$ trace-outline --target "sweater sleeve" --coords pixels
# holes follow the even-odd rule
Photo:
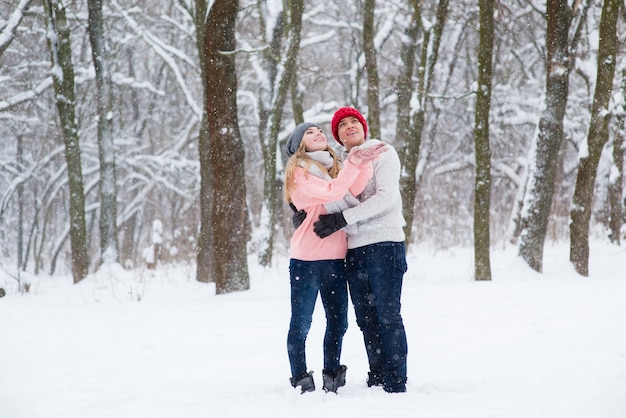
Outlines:
[[[367,163],[359,166],[360,168],[360,173],[356,180],[353,184],[349,189],[353,196],[357,196],[362,193],[371,178],[373,174],[373,169],[371,163]]]
[[[387,210],[394,205],[398,198],[400,193],[399,186],[400,172],[401,166],[397,152],[391,146],[390,149],[382,155],[380,159],[373,163],[375,192],[359,205],[345,210],[343,214],[348,226],[375,216]]]
[[[295,188],[292,194],[292,199],[295,205],[300,209],[305,209],[308,207],[339,200],[343,198],[360,173],[359,167],[351,163],[347,162],[336,178],[329,181],[308,173],[301,167],[296,168],[294,175]]]

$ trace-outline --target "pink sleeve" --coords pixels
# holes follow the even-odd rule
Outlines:
[[[360,171],[359,175],[353,184],[349,189],[353,196],[356,196],[362,193],[371,178],[373,174],[373,168],[371,163],[368,163],[359,165]]]
[[[307,172],[302,168],[295,169],[294,178],[295,188],[292,194],[292,199],[294,203],[299,209],[334,201],[341,200],[358,177],[360,173],[360,168],[350,163],[346,163],[337,178],[327,181]]]

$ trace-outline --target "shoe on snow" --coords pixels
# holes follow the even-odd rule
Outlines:
[[[401,393],[406,392],[406,384],[407,380],[406,377],[392,376],[386,376],[384,380],[383,387],[384,391],[388,393]]]
[[[339,387],[341,387],[345,385],[346,372],[347,368],[345,365],[341,365],[339,369],[335,371],[325,370],[323,372],[323,390],[326,392],[332,392],[336,393]]]
[[[299,386],[301,389],[301,393],[303,394],[307,392],[312,392],[315,390],[315,386],[312,374],[314,373],[310,371],[296,378],[290,378],[291,385],[295,388]]]
[[[377,386],[382,386],[383,384],[383,379],[381,374],[373,372],[368,372],[368,376],[367,383],[368,387]]]

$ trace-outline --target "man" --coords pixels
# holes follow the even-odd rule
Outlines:
[[[403,227],[405,223],[402,213],[402,204],[399,186],[399,179],[401,167],[397,152],[387,144],[388,151],[372,164],[374,171],[373,177],[358,198],[361,203],[340,213],[321,215],[314,227],[316,234],[323,238],[347,226],[348,248],[346,259],[346,270],[350,295],[354,306],[357,323],[363,333],[370,368],[368,386],[382,385],[384,390],[391,393],[406,391],[406,373],[407,341],[401,314],[401,293],[403,277],[407,269]],[[366,148],[382,143],[374,138],[366,141],[367,124],[362,114],[356,108],[344,107],[336,111],[331,122],[333,136],[349,152],[353,147]]]

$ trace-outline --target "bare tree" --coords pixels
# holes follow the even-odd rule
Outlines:
[[[377,58],[376,48],[374,40],[376,33],[374,20],[375,12],[375,0],[365,0],[363,8],[363,48],[367,78],[367,92],[368,114],[367,118],[368,122],[369,137],[374,138],[380,138],[380,115],[379,92],[379,80]]]
[[[493,47],[494,39],[494,0],[479,0],[480,12],[480,39],[478,55],[478,88],[476,94],[476,109],[474,130],[476,161],[475,193],[474,206],[474,240],[475,262],[475,280],[491,280],[490,251],[490,227],[491,165],[491,153],[489,141],[489,116],[491,104]]]
[[[407,30],[411,41],[406,44],[401,54],[404,67],[398,80],[397,90],[399,96],[398,111],[397,139],[402,146],[399,154],[403,168],[400,183],[403,202],[403,212],[406,222],[405,230],[406,244],[410,243],[412,226],[413,222],[416,191],[416,175],[426,114],[426,107],[440,47],[443,31],[448,13],[449,0],[439,0],[436,13],[436,23],[425,30],[419,64],[417,66],[417,86],[409,90],[406,88],[412,85],[412,78],[415,61],[414,57],[415,49],[412,45],[417,38],[419,31],[418,27],[422,19],[422,2],[416,1],[410,1],[413,8],[414,18]],[[410,109],[410,94],[413,90],[417,99],[417,108]]]
[[[624,175],[624,147],[626,132],[626,68],[621,73],[622,81],[622,103],[616,115],[617,123],[617,127],[613,142],[613,164],[609,177],[609,226],[610,230],[609,239],[615,244],[620,245],[621,235],[624,213],[624,206],[622,201],[623,195],[623,190],[622,186]]]
[[[213,227],[211,222],[214,205],[210,204],[214,188],[214,175],[210,162],[211,142],[208,128],[207,111],[208,107],[207,101],[207,94],[205,93],[201,124],[198,138],[199,146],[199,156],[201,168],[200,200],[201,212],[201,223],[198,240],[198,247],[196,260],[197,264],[196,280],[203,282],[214,282],[215,272],[214,268],[215,264],[213,248],[215,244]],[[208,6],[206,0],[195,0],[195,10],[189,12],[194,19],[194,25],[196,29],[196,44],[204,93],[210,89],[208,82],[207,68],[208,69],[206,52],[207,10]]]
[[[306,3],[302,20],[301,40],[282,115],[278,113],[281,81],[287,76],[288,53],[293,37],[291,3],[255,1],[240,4],[236,27],[238,47],[236,58],[238,124],[246,154],[245,178],[249,217],[238,226],[256,239],[247,248],[267,264],[287,245],[292,222],[281,199],[281,142],[292,124],[306,118],[325,124],[339,104],[350,103],[368,110],[373,136],[373,105],[368,103],[368,89],[377,84],[381,138],[395,143],[403,160],[402,186],[408,245],[419,242],[439,248],[473,245],[475,188],[474,99],[478,65],[479,3],[474,0],[408,0],[374,1],[374,14],[365,15],[366,2]],[[163,261],[198,262],[198,280],[215,280],[213,250],[223,240],[210,223],[213,201],[222,172],[199,171],[212,163],[207,116],[202,101],[206,91],[224,94],[201,84],[209,80],[204,56],[209,0],[113,0],[103,5],[107,63],[114,102],[110,119],[115,140],[115,171],[118,200],[118,238],[124,266],[133,266],[149,238],[149,224],[155,219],[163,220]],[[37,58],[48,54],[46,43],[41,44],[43,10],[24,0],[0,2],[0,80],[0,172],[0,252],[15,259],[19,232],[16,223],[24,224],[22,268],[37,274],[71,262],[67,170],[51,70]],[[532,214],[531,206],[512,210],[513,202],[523,202],[530,168],[538,166],[529,150],[545,124],[539,118],[555,115],[546,110],[546,52],[546,8],[538,2],[516,0],[496,3],[489,141],[491,156],[490,238],[492,245],[508,238],[508,213]],[[569,235],[570,205],[576,179],[579,149],[588,128],[595,81],[597,32],[602,2],[567,0],[571,10],[568,57],[569,88],[561,142],[556,156],[552,198],[541,198],[550,203],[545,239],[565,239]],[[70,28],[76,102],[75,111],[82,164],[88,256],[95,261],[102,257],[102,247],[96,238],[102,202],[99,191],[100,167],[96,111],[98,104],[93,58],[89,51],[87,1],[71,5],[65,0]],[[367,81],[370,65],[366,65],[366,17],[371,17],[373,32],[367,34],[374,45],[378,82]],[[603,193],[609,190],[607,166],[600,161],[596,187]],[[591,221],[603,221],[607,205],[594,204]],[[23,143],[21,161],[15,148],[19,137]],[[284,12],[284,25],[275,25],[279,12]],[[622,68],[624,57],[620,52],[616,68]],[[264,190],[275,194],[264,203]]]
[[[520,235],[519,254],[529,266],[538,272],[542,272],[543,249],[554,192],[558,153],[563,139],[563,125],[569,90],[569,75],[572,65],[572,56],[577,41],[577,34],[571,44],[568,37],[573,13],[566,0],[548,0],[546,13],[547,21],[546,44],[546,84],[545,109],[540,119],[536,140],[532,148],[528,179],[520,220]],[[576,12],[582,15],[578,21],[581,26],[588,7],[586,3],[582,11],[577,9]]]
[[[213,193],[209,195],[206,186],[202,184],[201,189],[206,192],[201,201],[202,208],[201,223],[200,245],[207,249],[206,235],[202,229],[209,225],[213,236],[213,242],[209,250],[212,254],[213,266],[217,294],[245,290],[249,289],[249,279],[246,248],[249,232],[241,226],[246,225],[248,217],[247,213],[243,143],[239,130],[237,114],[237,80],[235,64],[235,25],[238,9],[238,0],[215,0],[209,9],[205,27],[204,39],[205,77],[204,105],[207,117],[207,127],[209,143],[200,143],[200,154],[209,158],[201,158],[201,175],[203,183],[208,178],[212,178]]]
[[[591,119],[586,144],[586,151],[580,158],[571,211],[570,234],[570,260],[579,274],[585,276],[589,275],[589,226],[591,215],[593,195],[598,166],[603,147],[608,139],[608,129],[610,117],[610,113],[608,109],[617,58],[618,45],[616,32],[618,15],[622,0],[605,0],[603,6],[599,32],[598,65],[595,91],[591,114]]]
[[[65,148],[65,157],[67,168],[69,191],[69,230],[72,259],[72,272],[74,283],[81,281],[88,273],[89,265],[85,216],[85,200],[78,132],[75,114],[75,98],[74,75],[70,37],[70,30],[66,16],[65,6],[62,0],[44,0],[44,6],[46,14],[48,41],[53,70],[52,71],[55,93],[55,98],[60,119]]]
[[[303,6],[303,0],[291,0],[289,4],[288,22],[282,12],[276,24],[270,49],[266,52],[270,55],[265,59],[269,64],[267,78],[261,82],[268,84],[260,96],[261,124],[259,128],[264,167],[264,195],[260,227],[263,234],[259,256],[259,263],[265,266],[270,265],[273,257],[274,241],[276,233],[278,203],[280,202],[277,184],[277,147],[284,105],[292,87],[292,80],[295,76],[297,59],[300,46]],[[288,34],[286,52],[279,63],[275,61],[280,55],[280,46],[284,30],[283,25],[287,26]]]
[[[97,115],[97,128],[100,171],[99,187],[100,205],[100,256],[102,262],[119,262],[119,252],[117,230],[117,195],[115,153],[112,129],[112,114],[113,102],[110,73],[108,67],[103,21],[102,0],[88,0],[89,22],[87,27],[89,34],[95,71],[96,85]]]

